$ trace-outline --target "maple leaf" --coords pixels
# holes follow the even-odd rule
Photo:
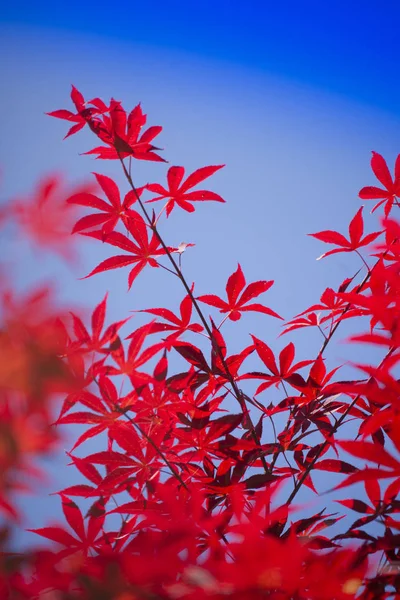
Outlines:
[[[99,185],[109,201],[109,203],[91,193],[77,193],[68,198],[67,203],[94,208],[103,212],[88,215],[80,218],[73,228],[72,233],[81,232],[81,231],[102,225],[101,230],[104,240],[108,233],[114,230],[120,219],[127,227],[130,222],[130,207],[137,201],[137,197],[140,196],[144,188],[137,188],[136,192],[132,190],[127,193],[122,204],[118,187],[112,179],[101,174],[93,173]]]
[[[112,431],[112,439],[124,450],[125,454],[112,450],[98,452],[85,457],[83,461],[93,465],[94,464],[104,465],[108,467],[109,471],[99,486],[99,492],[108,494],[116,486],[120,484],[127,485],[129,476],[134,475],[136,483],[140,486],[144,485],[153,475],[159,471],[160,465],[159,453],[153,445],[149,444],[144,445],[135,431],[127,424],[121,422],[118,427]],[[158,441],[155,435],[153,435],[153,441]]]
[[[254,346],[251,345],[244,349],[238,354],[227,356],[227,346],[222,334],[211,319],[212,323],[212,338],[211,365],[211,369],[213,376],[209,381],[207,386],[209,390],[213,389],[217,390],[228,381],[238,379],[238,371],[244,361],[254,350]],[[244,400],[244,394],[242,399]]]
[[[191,192],[188,191],[226,165],[221,165],[217,166],[209,166],[198,169],[191,174],[182,182],[185,172],[184,167],[178,166],[170,167],[167,174],[167,178],[168,190],[158,183],[148,184],[144,187],[149,191],[158,194],[156,197],[146,202],[155,202],[167,198],[166,211],[167,218],[174,208],[175,204],[187,212],[195,212],[195,207],[191,203],[197,201],[211,201],[226,202],[221,196],[213,192],[206,190],[198,190]]]
[[[211,352],[211,367],[209,367],[206,359],[200,349],[190,343],[181,341],[173,341],[173,348],[194,367],[196,371],[176,375],[169,379],[169,385],[172,381],[175,387],[178,382],[184,390],[185,386],[200,385],[207,382],[207,386],[203,391],[209,394],[215,392],[227,382],[238,378],[238,371],[246,357],[253,352],[254,347],[250,346],[246,348],[240,353],[235,355],[227,356],[227,351],[226,344],[221,333],[213,324],[212,332],[213,340],[213,344]]]
[[[369,462],[376,463],[376,467],[359,470],[355,473],[350,474],[347,478],[333,489],[339,489],[351,485],[356,482],[396,477],[398,485],[400,474],[400,461],[378,444],[364,441],[339,441],[335,443],[351,455]],[[396,442],[397,450],[400,449],[399,441]]]
[[[239,427],[243,420],[243,414],[235,415],[231,414],[219,418],[215,420],[203,419],[206,421],[201,428],[195,426],[178,429],[176,431],[176,436],[182,448],[187,448],[190,460],[201,460],[205,457],[210,454],[218,456],[219,452],[219,444],[218,440],[222,437],[226,436]]]
[[[130,221],[128,224],[128,230],[136,241],[136,244],[126,236],[116,231],[111,231],[104,240],[102,231],[86,232],[80,234],[94,238],[127,251],[129,254],[114,256],[105,260],[89,273],[84,279],[92,276],[95,274],[134,264],[135,265],[128,275],[128,289],[130,289],[135,279],[147,264],[153,267],[159,267],[158,263],[154,257],[158,257],[163,255],[167,252],[161,246],[160,238],[154,233],[149,241],[147,227],[142,217],[136,211],[130,211]],[[168,248],[171,252],[176,249]]]
[[[321,318],[319,318],[318,323],[320,325],[330,320],[334,323],[340,321],[364,314],[361,310],[357,310],[345,301],[344,298],[339,297],[338,294],[345,292],[355,276],[345,279],[339,287],[337,293],[331,288],[327,287],[320,297],[320,303],[314,304],[295,316],[296,319],[310,313],[316,314],[312,311],[329,311],[329,314]]]
[[[372,152],[371,167],[376,177],[384,187],[367,186],[362,188],[359,193],[359,197],[364,200],[378,199],[380,201],[373,207],[372,212],[373,212],[380,206],[385,203],[384,211],[386,216],[387,217],[391,211],[395,199],[400,196],[400,153],[397,157],[395,165],[395,176],[393,180],[385,160],[381,155],[375,152]]]
[[[364,313],[371,316],[370,324],[371,332],[367,334],[352,336],[351,340],[361,342],[392,346],[398,346],[400,342],[400,331],[398,327],[398,316],[397,299],[399,292],[399,279],[398,274],[386,268],[381,260],[375,266],[370,277],[368,286],[370,290],[371,294],[359,294],[354,292],[337,294],[353,305],[361,307]],[[372,331],[380,321],[385,332],[389,333],[389,336],[382,335]]]
[[[148,361],[160,351],[164,349],[165,345],[163,342],[152,345],[142,351],[142,347],[148,335],[151,334],[152,322],[139,328],[129,336],[130,341],[127,354],[125,354],[124,348],[120,340],[115,344],[111,353],[112,358],[117,363],[118,368],[110,366],[104,367],[105,373],[109,375],[115,375],[124,374],[129,376],[134,387],[138,386],[151,380],[151,376],[145,373],[139,372],[137,369]]]
[[[165,308],[155,308],[145,309],[137,312],[143,312],[157,316],[169,322],[169,323],[154,321],[151,328],[151,333],[155,333],[165,331],[173,331],[173,333],[168,336],[165,341],[170,342],[176,339],[186,331],[191,331],[197,333],[203,331],[203,327],[197,323],[190,323],[192,315],[193,304],[190,296],[186,294],[180,305],[180,317],[176,316],[172,311]],[[126,338],[129,339],[131,335]]]
[[[72,84],[71,99],[75,106],[77,113],[75,114],[68,110],[63,109],[54,111],[46,114],[53,117],[69,121],[75,124],[69,130],[64,138],[65,139],[81,130],[87,124],[93,128],[95,123],[94,115],[99,115],[108,112],[109,108],[98,97],[86,103],[83,96]],[[92,106],[87,105],[92,104]]]
[[[34,465],[32,458],[38,458],[46,452],[50,456],[57,438],[56,432],[50,428],[50,417],[47,405],[47,399],[41,382],[42,391],[38,401],[22,396],[18,389],[16,394],[11,390],[7,390],[7,382],[2,381],[5,373],[1,373],[6,366],[7,356],[3,354],[2,342],[4,341],[0,335],[0,358],[2,366],[0,370],[0,386],[1,393],[0,416],[0,430],[1,448],[0,461],[1,467],[0,490],[0,513],[8,519],[20,520],[20,512],[15,503],[15,496],[30,491],[30,486],[26,483],[33,478],[38,478],[43,474]],[[14,383],[14,387],[20,386],[25,373],[16,371],[11,375],[18,383]],[[15,354],[16,348],[8,343],[8,356]],[[36,364],[32,370],[33,378],[41,375]],[[24,405],[17,401],[23,399]],[[14,364],[17,357],[13,357]]]
[[[374,519],[378,511],[382,513],[384,512],[383,507],[391,503],[393,493],[397,496],[399,482],[392,482],[388,487],[383,499],[382,498],[381,490],[379,482],[375,479],[368,479],[364,481],[365,490],[372,506],[370,506],[363,501],[356,499],[351,499],[335,500],[335,501],[352,510],[363,514],[374,515]],[[364,523],[357,522],[351,526],[352,530],[355,526],[359,526]]]
[[[368,234],[363,238],[364,224],[362,214],[363,207],[361,207],[356,214],[350,223],[349,228],[349,241],[341,234],[335,231],[328,230],[308,235],[326,243],[334,244],[340,247],[329,251],[316,258],[319,260],[325,257],[336,253],[357,251],[361,247],[366,246],[373,242],[382,232],[376,232]]]
[[[69,343],[63,355],[68,358],[69,365],[74,368],[76,373],[82,373],[81,378],[89,383],[96,373],[104,359],[97,363],[93,363],[84,377],[85,367],[84,357],[90,352],[97,352],[103,354],[108,354],[117,338],[119,329],[128,321],[130,317],[121,321],[113,323],[102,333],[105,321],[108,292],[102,301],[97,305],[93,311],[91,319],[92,334],[89,333],[80,317],[71,312],[71,316],[73,321],[73,330],[77,340],[71,341],[68,335],[66,339]],[[65,400],[60,413],[60,417],[73,407],[79,398],[79,393],[70,393]],[[108,343],[109,347],[103,348]]]
[[[107,306],[108,293],[106,293],[102,301],[94,308],[91,319],[92,334],[89,334],[82,320],[76,315],[72,313],[73,324],[74,332],[77,338],[77,342],[80,347],[84,346],[86,351],[106,353],[110,350],[103,348],[107,344],[111,344],[116,338],[119,330],[131,317],[127,318],[112,324],[102,333],[105,321]]]
[[[76,537],[72,536],[68,531],[60,527],[47,527],[27,530],[64,546],[63,557],[80,551],[87,557],[92,550],[97,550],[101,539],[100,534],[104,523],[105,517],[104,500],[98,500],[90,513],[87,530],[85,528],[83,517],[77,505],[65,495],[60,494],[62,502],[62,508],[66,521],[74,532]]]
[[[227,317],[233,321],[238,321],[241,317],[241,313],[251,311],[263,313],[278,318],[283,319],[271,309],[257,303],[253,304],[246,304],[252,299],[267,291],[273,285],[274,281],[259,281],[251,283],[246,286],[246,281],[239,263],[238,268],[228,279],[226,286],[226,291],[228,300],[227,302],[215,295],[203,295],[198,297],[197,300],[209,305],[213,306],[219,309],[221,313],[228,313]]]
[[[327,373],[322,355],[320,354],[315,361],[310,361],[313,363],[306,382],[303,377],[298,375],[290,380],[290,384],[295,388],[301,391],[302,395],[295,400],[296,404],[302,404],[305,402],[312,402],[313,400],[326,398],[337,393],[337,387],[333,383],[331,387],[327,385],[330,380],[340,367],[336,367]]]
[[[177,341],[174,344],[174,349],[186,359],[190,364],[206,373],[210,373],[210,369],[202,351],[194,345],[187,342]]]
[[[96,487],[85,484],[79,484],[71,486],[62,490],[59,494],[70,496],[79,496],[83,497],[98,496],[97,488],[102,481],[102,477],[97,469],[92,465],[81,458],[74,456],[70,453],[66,454],[72,459],[72,463],[83,476],[96,486]]]
[[[52,297],[49,288],[40,288],[29,293],[16,295],[10,289],[3,289],[0,298],[0,311],[1,315],[0,330],[0,390],[14,390],[27,396],[31,401],[40,398],[44,401],[52,391],[76,391],[80,386],[81,380],[68,367],[61,358],[66,353],[66,341],[59,323],[63,316],[61,312],[57,313],[51,301]]]
[[[375,248],[378,252],[372,255],[378,258],[384,258],[385,261],[390,261],[392,264],[389,270],[397,271],[400,260],[400,223],[392,219],[385,219],[387,218],[381,220],[385,230],[385,242],[375,245]]]
[[[110,103],[109,116],[103,118],[102,126],[98,128],[95,132],[98,136],[108,146],[99,146],[83,154],[97,154],[97,159],[122,159],[130,156],[137,159],[150,161],[167,162],[153,151],[161,149],[151,144],[152,140],[162,131],[162,126],[152,126],[142,133],[140,133],[147,120],[147,116],[142,111],[140,103],[127,115],[120,102],[112,99]]]
[[[101,395],[101,399],[90,392],[83,390],[79,395],[79,402],[94,412],[81,411],[70,413],[59,418],[56,423],[57,425],[66,424],[89,424],[94,425],[80,436],[74,444],[72,451],[80,445],[86,440],[100,434],[104,431],[109,431],[109,436],[117,425],[117,421],[131,408],[134,400],[134,395],[131,393],[123,398],[120,398],[115,386],[110,379],[104,376],[99,376],[98,385]]]
[[[33,242],[40,246],[52,249],[65,258],[72,258],[71,245],[73,241],[70,234],[75,213],[74,207],[67,205],[71,194],[63,185],[62,178],[58,175],[50,175],[41,180],[37,186],[36,191],[29,197],[21,199],[17,198],[13,200],[9,214],[15,217],[18,225]],[[81,194],[89,194],[95,186],[86,184],[75,189],[72,195]]]
[[[295,353],[295,348],[293,343],[289,343],[280,353],[279,358],[279,369],[273,353],[270,347],[263,341],[252,335],[252,337],[257,354],[271,373],[254,372],[248,373],[240,377],[240,379],[257,379],[266,380],[256,389],[255,396],[274,384],[277,388],[281,382],[286,381],[290,383],[298,378],[297,370],[314,362],[313,360],[306,360],[293,364]]]

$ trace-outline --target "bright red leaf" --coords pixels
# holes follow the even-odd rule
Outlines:
[[[259,281],[246,285],[246,281],[239,263],[237,270],[229,277],[226,285],[227,301],[223,300],[219,297],[215,295],[203,295],[196,298],[200,301],[219,309],[221,313],[228,313],[229,320],[236,321],[241,318],[241,313],[251,311],[263,313],[277,318],[282,319],[279,315],[269,308],[257,303],[247,304],[249,301],[267,291],[273,285],[274,281]]]
[[[117,185],[112,179],[103,175],[94,173],[96,179],[99,185],[108,199],[109,203],[91,193],[77,193],[67,199],[68,203],[97,209],[102,212],[88,215],[83,217],[77,221],[73,228],[72,233],[79,232],[96,227],[101,226],[101,230],[104,240],[108,233],[114,230],[120,220],[123,222],[126,227],[129,226],[130,210],[131,206],[137,201],[137,197],[141,195],[143,188],[140,188],[135,191],[131,190],[126,194],[123,202],[121,203],[120,193]]]
[[[147,264],[152,267],[158,267],[159,265],[155,257],[159,257],[165,254],[164,250],[157,235],[154,232],[149,240],[147,227],[143,219],[138,213],[131,211],[130,214],[129,232],[135,240],[136,244],[126,236],[118,232],[113,231],[106,235],[105,243],[115,246],[130,253],[129,254],[114,256],[105,260],[89,273],[85,278],[90,277],[98,273],[103,272],[130,265],[136,265],[131,270],[128,277],[128,289],[130,289],[134,281]],[[103,233],[100,231],[84,232],[81,234],[103,241]],[[175,251],[170,248],[169,251]]]
[[[372,213],[380,206],[385,203],[385,215],[388,216],[391,211],[393,205],[396,198],[400,196],[400,153],[396,158],[394,178],[393,180],[385,160],[379,153],[372,152],[371,167],[376,177],[383,186],[383,188],[372,186],[363,187],[359,193],[359,197],[364,200],[381,200],[372,208]]]
[[[363,238],[364,224],[362,214],[363,207],[361,207],[352,220],[349,226],[349,241],[341,234],[332,230],[328,230],[313,234],[307,234],[323,242],[340,246],[338,248],[331,250],[321,255],[317,260],[336,253],[357,251],[361,247],[367,246],[375,240],[382,232],[378,232],[370,233]]]
[[[174,166],[168,170],[167,179],[168,190],[158,183],[148,184],[144,187],[149,191],[154,193],[158,196],[146,202],[155,202],[164,199],[168,199],[166,206],[166,213],[168,217],[175,205],[175,204],[187,212],[195,212],[195,207],[191,203],[197,201],[211,201],[226,202],[221,196],[213,192],[206,190],[198,190],[190,192],[189,190],[197,185],[209,177],[225,165],[209,166],[197,169],[182,182],[185,172],[184,167]]]

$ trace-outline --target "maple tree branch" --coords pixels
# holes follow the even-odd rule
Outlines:
[[[326,336],[319,326],[319,328],[325,339],[318,353],[316,360],[323,354],[341,323],[343,315],[345,315],[351,308],[352,304],[348,303],[341,313],[340,317],[335,324],[330,330],[328,335]],[[373,271],[388,252],[388,249],[376,262],[370,270],[368,266],[368,271],[361,283],[357,287],[355,294],[360,293],[368,281],[371,276]],[[271,473],[282,450],[278,449],[270,464],[270,471]],[[287,432],[290,425],[291,414],[283,431]],[[334,425],[335,429],[343,422],[340,418]],[[286,389],[286,396],[288,396]],[[396,241],[395,239],[392,244]],[[355,274],[357,275],[359,271]]]
[[[330,440],[337,431],[349,413],[361,396],[359,393],[348,406],[341,416],[337,421],[333,427],[328,438],[325,441],[318,450],[299,479],[295,487],[286,501],[287,506],[291,503],[296,496],[300,488],[312,469],[314,465],[326,448],[330,443]],[[395,347],[391,347],[378,366],[378,370],[384,363],[391,355],[395,351]],[[372,377],[368,380],[371,381]]]
[[[157,237],[176,274],[184,287],[208,335],[212,345],[219,357],[225,371],[225,374],[233,390],[235,397],[241,408],[243,415],[248,421],[253,439],[261,451],[261,441],[255,429],[254,423],[248,413],[245,401],[243,395],[231,374],[217,342],[207,321],[182,272],[164,241],[155,224],[150,217],[137,191],[131,176],[119,152],[117,152],[125,175],[136,197],[142,211],[151,229]],[[260,454],[260,457],[265,473],[269,472],[268,464],[264,456]]]

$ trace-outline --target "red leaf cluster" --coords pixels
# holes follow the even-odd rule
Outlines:
[[[124,331],[129,318],[108,322],[107,295],[96,305],[88,322],[73,309],[67,316],[43,292],[17,298],[10,291],[3,294],[0,337],[0,510],[8,517],[19,517],[14,500],[22,490],[21,475],[36,474],[33,458],[52,451],[56,434],[69,425],[81,426],[68,457],[80,480],[59,491],[63,523],[44,523],[30,530],[46,545],[41,549],[13,554],[4,529],[0,559],[0,597],[7,599],[107,600],[166,599],[379,600],[395,598],[400,585],[400,385],[398,377],[400,358],[400,224],[390,212],[398,206],[398,163],[393,181],[383,158],[374,152],[371,168],[385,189],[366,187],[359,194],[364,199],[382,199],[385,215],[376,232],[365,235],[362,207],[350,221],[348,238],[330,229],[310,235],[323,242],[338,246],[322,256],[354,251],[360,258],[360,269],[341,283],[323,290],[319,300],[283,324],[282,334],[313,326],[322,343],[314,348],[308,343],[306,354],[291,341],[280,348],[267,334],[235,339],[235,354],[223,328],[229,318],[233,325],[248,311],[283,319],[275,311],[254,300],[270,289],[274,281],[262,279],[248,284],[239,264],[226,283],[226,299],[214,294],[197,295],[182,270],[182,251],[193,244],[167,245],[159,221],[178,207],[193,214],[195,201],[224,201],[213,191],[192,189],[222,167],[210,166],[198,169],[186,178],[183,166],[168,169],[166,186],[156,183],[135,185],[130,170],[131,158],[162,162],[152,142],[162,128],[142,130],[147,120],[139,104],[128,115],[118,101],[85,100],[74,87],[71,96],[76,112],[61,110],[49,114],[72,123],[68,136],[87,126],[103,144],[86,153],[120,161],[127,188],[123,189],[110,177],[96,173],[97,189],[81,189],[64,196],[61,209],[52,206],[55,179],[42,186],[34,207],[46,206],[45,228],[32,227],[40,243],[53,245],[65,211],[75,204],[91,211],[69,227],[72,232],[125,252],[105,259],[86,277],[129,265],[128,289],[146,267],[163,267],[182,290],[179,311],[167,307],[167,291],[163,289],[153,307],[134,311],[141,322],[133,331]],[[355,326],[349,344],[368,344],[380,352],[380,360],[362,364],[356,352],[349,377],[330,355],[332,341],[341,333],[343,321]],[[220,324],[202,311],[203,303],[225,315]],[[147,202],[167,201],[158,215],[147,211]],[[21,221],[23,210],[19,207],[8,215]],[[144,200],[148,192],[157,196]]]

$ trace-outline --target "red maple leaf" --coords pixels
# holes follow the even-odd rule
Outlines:
[[[136,189],[136,193],[132,190],[126,194],[123,202],[121,203],[120,193],[117,185],[112,179],[103,175],[94,173],[95,178],[109,201],[109,204],[104,200],[90,193],[83,192],[75,194],[67,199],[67,203],[94,208],[103,212],[96,213],[85,216],[78,220],[73,228],[72,233],[80,232],[101,225],[101,231],[104,237],[109,233],[114,230],[120,219],[127,226],[129,222],[129,209],[137,200],[137,196],[141,195],[143,188]]]
[[[133,393],[128,394],[123,398],[119,397],[117,390],[115,386],[110,379],[104,376],[100,376],[98,382],[101,398],[98,397],[88,391],[84,390],[79,394],[79,402],[94,412],[82,411],[72,412],[59,418],[56,423],[57,425],[66,424],[88,424],[93,425],[79,437],[74,444],[72,451],[88,439],[94,437],[107,429],[110,433],[115,429],[117,422],[133,404]]]
[[[181,391],[190,384],[194,386],[200,385],[207,382],[207,388],[204,388],[203,393],[207,389],[208,393],[216,391],[228,381],[234,380],[238,379],[238,371],[244,360],[255,350],[253,345],[247,347],[238,354],[227,356],[227,349],[225,341],[220,331],[219,331],[212,322],[212,334],[213,340],[211,354],[211,366],[209,366],[205,357],[201,350],[192,344],[181,341],[175,341],[173,344],[174,349],[196,369],[176,375],[169,379],[169,383],[173,382],[171,389],[178,389]]]
[[[396,478],[398,483],[400,475],[400,461],[381,446],[375,443],[363,441],[338,441],[335,443],[346,452],[360,459],[377,464],[376,466],[361,469],[350,475],[333,489],[339,489],[360,481],[375,480],[387,478]],[[397,443],[397,450],[399,450],[399,444]],[[395,438],[394,442],[399,442]]]
[[[337,292],[329,287],[325,289],[320,298],[320,302],[309,307],[305,310],[296,315],[295,320],[307,314],[316,314],[312,311],[328,311],[328,314],[318,320],[318,326],[329,320],[332,320],[332,325],[337,322],[363,314],[361,310],[358,310],[345,301],[345,299],[338,296],[338,293],[344,293],[354,278],[354,277],[345,279],[339,287]]]
[[[130,341],[127,353],[126,353],[119,337],[114,345],[111,354],[114,361],[118,364],[118,368],[110,366],[104,366],[104,373],[108,375],[128,375],[133,385],[138,386],[146,382],[152,381],[152,377],[145,373],[136,370],[143,365],[159,352],[164,349],[164,343],[160,342],[142,350],[142,347],[147,337],[151,332],[152,322],[138,329],[129,336]]]
[[[167,176],[168,190],[158,183],[148,184],[144,187],[151,192],[158,194],[156,197],[146,202],[155,202],[167,198],[166,211],[168,217],[176,204],[184,210],[188,212],[195,212],[195,207],[190,203],[197,201],[211,201],[226,202],[221,196],[213,192],[206,190],[197,190],[189,193],[189,190],[212,175],[218,170],[226,165],[220,165],[218,166],[209,166],[198,169],[188,176],[182,184],[182,181],[186,170],[180,166],[173,166],[168,171]]]
[[[271,373],[253,372],[241,376],[240,379],[257,379],[266,380],[256,390],[255,395],[275,384],[277,388],[281,382],[286,381],[290,383],[296,380],[298,370],[314,362],[313,360],[306,360],[293,364],[295,353],[295,348],[293,343],[289,343],[280,353],[279,358],[279,367],[278,367],[273,353],[271,349],[266,343],[254,336],[252,336],[256,351],[261,360]]]
[[[168,323],[153,321],[150,333],[156,333],[166,331],[174,331],[165,340],[171,341],[176,339],[186,331],[190,331],[198,333],[203,331],[203,327],[197,323],[190,323],[192,315],[193,304],[189,295],[186,295],[180,305],[180,317],[176,316],[172,311],[165,308],[152,308],[139,311],[151,314],[170,322]],[[128,336],[128,339],[132,336]]]
[[[252,299],[267,291],[273,285],[274,281],[260,281],[254,282],[246,286],[246,281],[239,263],[237,270],[228,279],[226,286],[226,291],[228,300],[227,302],[215,295],[203,295],[196,298],[200,301],[220,309],[220,313],[228,313],[229,320],[236,321],[241,318],[241,313],[251,311],[263,313],[281,319],[283,318],[269,308],[257,303],[251,304],[246,304]]]
[[[83,459],[85,463],[92,464],[105,465],[108,469],[107,474],[99,486],[99,492],[108,494],[121,484],[128,486],[130,476],[134,476],[133,480],[137,485],[142,486],[155,474],[159,474],[160,466],[159,452],[153,445],[149,444],[143,445],[142,441],[134,430],[125,423],[120,422],[118,427],[113,430],[112,435],[114,441],[123,449],[124,453],[113,450],[103,451],[97,452],[88,456]],[[153,434],[153,441],[157,440],[157,436]]]
[[[67,496],[60,494],[62,501],[62,507],[65,518],[77,537],[72,536],[68,531],[58,526],[27,530],[64,546],[63,557],[81,551],[86,557],[94,549],[98,550],[102,538],[101,534],[105,518],[104,500],[98,500],[89,512],[89,516],[87,530],[85,527],[83,517],[78,506],[71,500]]]
[[[95,115],[105,114],[109,109],[102,100],[96,98],[88,102],[85,102],[83,95],[72,85],[71,99],[75,106],[77,113],[75,114],[68,110],[63,109],[54,111],[46,114],[54,117],[75,123],[67,133],[64,139],[78,132],[87,124],[93,129],[96,122],[101,123],[100,119],[96,119]]]
[[[382,232],[377,232],[371,233],[362,238],[364,230],[364,226],[362,214],[363,207],[361,207],[356,214],[350,223],[349,228],[349,241],[341,234],[335,231],[327,230],[313,234],[307,234],[321,241],[339,246],[338,248],[331,250],[321,255],[317,260],[336,253],[357,251],[361,247],[366,246],[373,242]]]
[[[152,140],[162,131],[162,126],[152,126],[142,133],[140,133],[147,120],[147,116],[142,111],[140,103],[127,115],[120,102],[113,99],[110,101],[109,117],[104,116],[101,125],[95,132],[97,135],[107,146],[99,146],[83,154],[97,154],[97,159],[122,159],[130,156],[137,159],[162,162],[166,161],[153,151],[161,149],[151,144]]]
[[[133,282],[148,263],[152,267],[160,266],[155,258],[163,255],[167,252],[161,247],[161,243],[158,236],[154,233],[149,241],[147,227],[142,217],[136,211],[130,211],[130,221],[128,224],[128,230],[135,240],[136,244],[126,236],[116,231],[112,231],[107,235],[104,241],[102,231],[84,232],[82,234],[99,240],[127,251],[129,254],[114,256],[107,259],[102,262],[84,278],[92,277],[94,274],[111,270],[133,264],[135,265],[129,274],[128,281],[129,290]],[[170,252],[175,250],[169,247]]]
[[[336,394],[338,390],[338,386],[334,384],[328,385],[329,382],[340,367],[337,367],[328,372],[327,371],[321,353],[312,363],[307,380],[305,381],[301,375],[299,374],[289,380],[290,385],[301,392],[301,396],[295,399],[295,404],[300,405],[311,402],[318,399],[324,399]]]
[[[395,176],[393,180],[385,160],[381,155],[375,152],[372,152],[371,167],[376,177],[384,187],[380,188],[375,186],[367,186],[362,188],[359,193],[359,197],[364,200],[378,199],[380,201],[373,207],[372,212],[373,212],[380,206],[386,202],[384,210],[386,216],[388,216],[391,210],[396,197],[400,197],[400,153],[397,157],[395,165]]]
[[[72,258],[72,253],[71,245],[73,241],[70,234],[76,210],[67,203],[72,194],[63,186],[62,179],[59,175],[50,175],[40,181],[35,191],[30,197],[21,199],[14,199],[9,213],[16,218],[18,225],[35,244],[52,249],[65,258]],[[85,184],[74,190],[74,194],[88,194],[93,191],[94,185]]]
[[[77,338],[75,344],[82,348],[87,352],[99,352],[104,353],[109,351],[107,349],[103,349],[106,344],[110,344],[116,339],[118,331],[129,319],[130,317],[112,324],[102,333],[106,315],[108,292],[101,302],[94,308],[91,319],[92,334],[89,334],[87,329],[81,319],[76,314],[72,313],[74,332]]]
[[[196,427],[192,424],[190,427],[180,428],[176,428],[176,435],[180,448],[188,451],[182,456],[186,456],[192,461],[197,461],[202,460],[206,457],[212,455],[218,456],[220,448],[219,443],[220,438],[226,436],[239,427],[243,420],[243,414],[230,414],[214,420],[204,417],[204,422],[202,427]]]

